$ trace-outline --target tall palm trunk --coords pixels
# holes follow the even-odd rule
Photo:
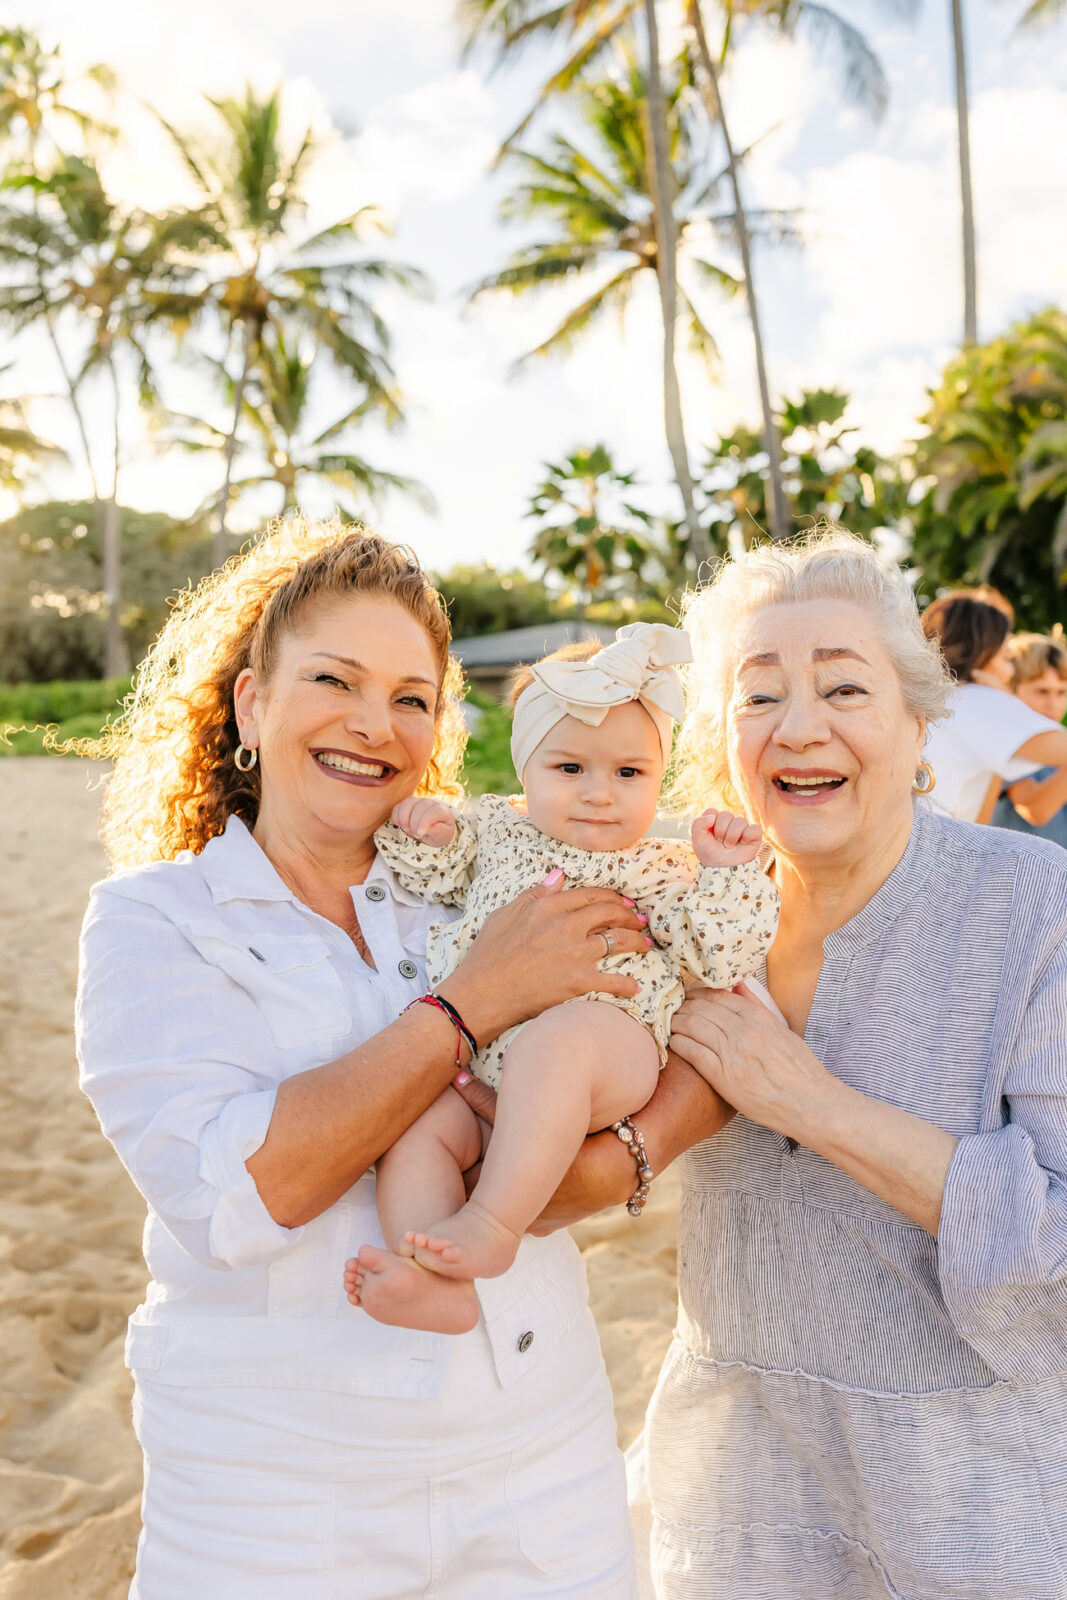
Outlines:
[[[94,511],[95,533],[102,553],[104,546],[104,514],[103,503],[83,413],[78,397],[76,384],[71,374],[58,339],[51,314],[45,316],[45,325],[66,389],[71,409],[82,446],[90,479]]]
[[[693,479],[690,470],[675,357],[677,311],[676,234],[673,212],[673,173],[670,161],[666,104],[661,77],[656,0],[645,0],[648,41],[647,107],[650,184],[657,249],[657,274],[663,326],[663,371],[665,432],[683,505],[690,549],[697,569],[710,553],[708,541],[696,514]]]
[[[957,107],[964,279],[964,345],[977,344],[977,301],[975,224],[971,172],[968,97],[962,0],[950,0],[955,69],[955,80]]]
[[[255,340],[252,324],[247,317],[242,322],[244,341],[241,371],[236,385],[232,426],[226,444],[224,458],[224,479],[219,497],[216,529],[213,541],[213,560],[216,568],[221,567],[229,556],[228,545],[227,518],[230,499],[232,472],[244,395],[251,367]]]
[[[740,186],[740,173],[724,110],[717,70],[707,42],[699,0],[690,0],[688,14],[697,47],[698,58],[704,77],[704,102],[709,119],[718,123],[722,133],[734,203],[735,229],[741,261],[754,348],[763,425],[764,446],[768,456],[769,516],[772,538],[782,541],[791,535],[789,511],[782,480],[780,435],[772,408],[751,258],[750,238]]]
[[[121,621],[121,523],[119,507],[120,435],[120,390],[113,355],[108,354],[107,365],[112,388],[113,410],[113,475],[111,496],[104,506],[102,533],[102,563],[106,610],[105,676],[110,677],[124,676],[129,670],[130,661]]]

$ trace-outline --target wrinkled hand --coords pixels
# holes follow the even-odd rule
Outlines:
[[[731,1105],[755,1122],[789,1136],[801,1137],[803,1124],[810,1118],[812,1107],[835,1082],[806,1044],[763,1004],[742,990],[729,992],[704,989],[690,992],[672,1021],[671,1049],[686,1061]]]
[[[445,805],[428,797],[407,797],[395,806],[391,814],[391,821],[412,839],[436,848],[442,847],[450,843],[456,833],[456,821],[454,813]]]
[[[756,858],[762,841],[762,831],[759,826],[729,812],[709,809],[693,820],[691,831],[693,848],[700,865],[732,867],[748,863]]]

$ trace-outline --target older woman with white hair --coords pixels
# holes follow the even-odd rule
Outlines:
[[[767,961],[766,982],[780,1016],[745,993],[696,992],[677,1013],[672,1046],[738,1114],[710,1138],[714,1114],[679,1074],[637,1119],[657,1171],[683,1147],[679,1324],[649,1409],[645,1456],[653,1515],[652,1566],[657,1600],[1059,1600],[1067,1590],[1067,860],[1051,843],[941,817],[921,797],[936,779],[922,758],[928,723],[944,714],[950,683],[935,645],[924,639],[906,578],[851,535],[831,531],[789,548],[765,546],[728,565],[688,605],[695,699],[683,737],[686,796],[705,802],[710,789],[763,827],[781,900],[780,929]]]

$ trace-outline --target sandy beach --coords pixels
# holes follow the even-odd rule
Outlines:
[[[126,1318],[142,1297],[146,1273],[140,1250],[143,1204],[97,1127],[92,1110],[78,1091],[72,1032],[78,931],[90,884],[106,872],[97,832],[98,774],[81,762],[44,757],[0,760],[0,813],[3,817],[0,998],[0,1600],[124,1600],[130,1578],[139,1523],[140,1461],[130,1422],[130,1381],[121,1361]],[[669,1335],[674,1308],[676,1190],[670,1174],[655,1185],[646,1215],[635,1223],[622,1211],[607,1213],[575,1231],[585,1256],[624,1445],[635,1436]]]

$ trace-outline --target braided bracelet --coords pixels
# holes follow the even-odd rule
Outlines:
[[[626,1146],[637,1165],[638,1187],[625,1206],[632,1218],[640,1215],[646,1203],[654,1173],[647,1156],[644,1137],[630,1117],[626,1116],[611,1125],[612,1129]]]
[[[456,1030],[456,1052],[455,1063],[457,1070],[462,1067],[462,1046],[466,1042],[472,1058],[478,1052],[476,1041],[454,1007],[442,997],[432,993],[427,993],[412,1000],[403,1010],[409,1010],[418,1005],[428,1005],[439,1011],[452,1023]]]

